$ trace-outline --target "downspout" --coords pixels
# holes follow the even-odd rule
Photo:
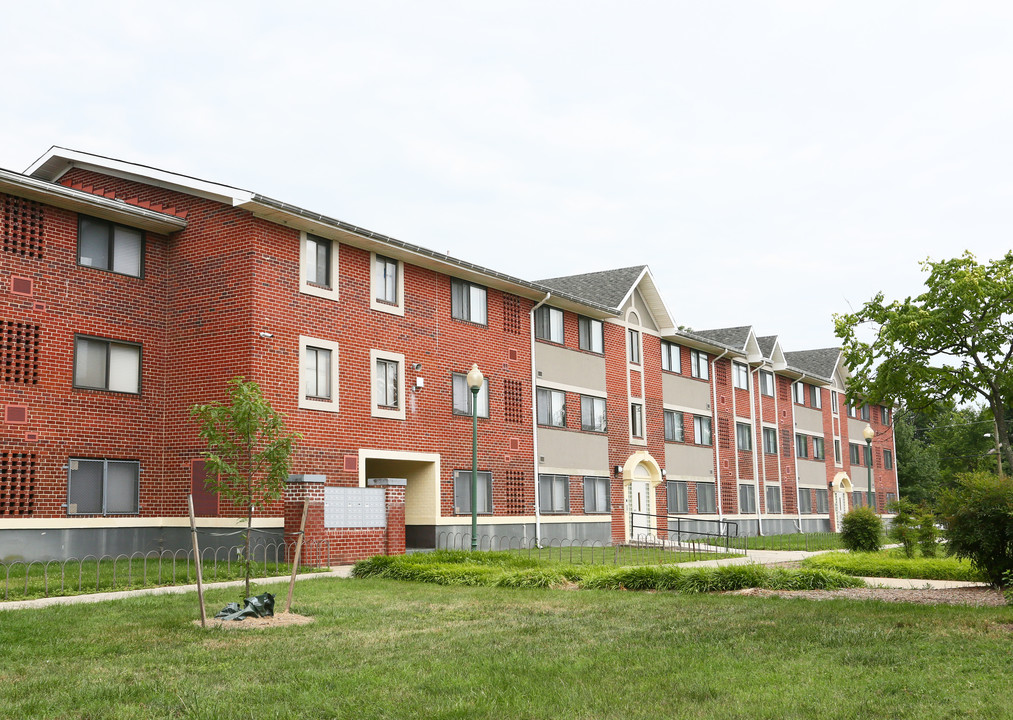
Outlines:
[[[539,495],[539,462],[536,390],[537,372],[535,361],[535,313],[537,309],[550,299],[552,293],[547,293],[545,297],[531,309],[529,321],[531,365],[532,417],[533,439],[534,489],[535,527],[535,539],[537,547],[541,548],[540,506]]]
[[[715,372],[716,362],[723,358],[730,351],[727,349],[711,361],[710,381],[712,389],[712,439],[714,451],[716,474],[716,506],[719,522],[722,518],[721,489],[721,461],[719,452],[718,435],[717,411],[716,376]]]
[[[756,381],[759,372],[762,367],[762,363],[751,373],[753,376],[750,383],[751,409],[755,410],[758,414],[757,420],[753,425],[753,468],[756,509],[756,513],[758,524],[758,535],[763,537],[761,513],[761,500],[759,479],[758,450],[757,435],[755,431],[758,425],[760,430],[759,439],[762,443],[762,394],[757,392]],[[765,478],[765,461],[764,463],[764,482]]]

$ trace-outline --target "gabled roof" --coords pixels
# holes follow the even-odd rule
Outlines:
[[[790,369],[795,370],[806,375],[832,383],[834,373],[837,368],[841,353],[840,347],[818,349],[783,353]]]
[[[774,350],[776,344],[779,336],[773,335],[769,336],[757,337],[757,342],[764,357],[765,358],[770,359]]]
[[[640,279],[647,268],[646,264],[629,267],[539,280],[538,283],[555,291],[563,292],[614,309],[619,310],[632,289]]]
[[[694,330],[693,334],[706,340],[710,340],[718,343],[723,346],[739,351],[744,352],[751,334],[752,330],[751,326],[741,326],[737,327],[706,330]]]

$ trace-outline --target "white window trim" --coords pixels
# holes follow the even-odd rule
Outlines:
[[[370,354],[370,379],[371,415],[374,417],[403,420],[405,419],[406,391],[405,364],[405,358],[403,354],[371,349]],[[398,407],[394,408],[380,405],[376,396],[376,366],[377,360],[385,360],[398,363]]]
[[[299,390],[298,408],[335,412],[339,412],[339,376],[338,372],[339,362],[339,346],[336,342],[303,336],[299,336],[299,353],[298,360]],[[304,362],[307,347],[314,347],[331,350],[331,358],[330,378],[331,384],[331,400],[325,400],[307,398],[305,393]]]
[[[371,251],[370,256],[370,309],[404,317],[404,264],[402,260],[385,255],[380,255],[397,262],[397,297],[396,304],[387,303],[377,299],[378,291],[376,284],[376,267],[377,253]]]
[[[309,283],[306,278],[307,262],[307,248],[308,234],[303,231],[300,236],[299,275],[300,283],[299,288],[301,293],[327,299],[339,300],[339,282],[338,267],[339,243],[331,238],[330,268],[331,288],[324,288]],[[323,237],[318,235],[314,237]]]

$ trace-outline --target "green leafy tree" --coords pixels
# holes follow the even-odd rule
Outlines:
[[[215,479],[208,484],[224,497],[246,510],[246,531],[244,541],[245,578],[245,597],[249,597],[252,566],[250,538],[254,513],[281,497],[289,472],[290,460],[295,450],[298,435],[287,432],[283,416],[273,410],[256,383],[237,376],[228,382],[228,403],[215,402],[191,407],[191,414],[199,424],[199,434],[209,447],[204,454],[209,472]]]
[[[1013,456],[1004,409],[1013,405],[1013,298],[1013,250],[1000,259],[980,265],[971,253],[941,262],[924,261],[921,268],[928,272],[925,291],[917,297],[886,303],[882,292],[854,313],[834,315],[836,333],[842,340],[843,362],[850,368],[849,395],[875,403],[888,403],[900,398],[911,410],[922,411],[936,402],[951,400],[960,404],[978,400],[988,407],[997,424],[1005,462],[1013,468]],[[864,328],[872,329],[872,341],[863,340]]]

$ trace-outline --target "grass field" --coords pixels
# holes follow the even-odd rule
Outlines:
[[[821,532],[819,533],[798,533],[758,536],[745,536],[729,538],[728,543],[732,549],[742,550],[815,551],[839,549],[843,547],[838,533]],[[724,539],[713,538],[706,541],[712,545],[724,547],[726,542]]]
[[[389,581],[316,579],[299,583],[294,610],[316,618],[313,625],[253,631],[202,630],[191,622],[197,615],[194,595],[152,597],[92,605],[0,612],[0,717],[19,718],[473,718],[896,718],[1009,717],[1013,680],[1009,671],[1012,610],[839,601],[816,602],[736,596],[445,587]],[[234,599],[231,591],[212,591],[208,596],[211,607]]]

